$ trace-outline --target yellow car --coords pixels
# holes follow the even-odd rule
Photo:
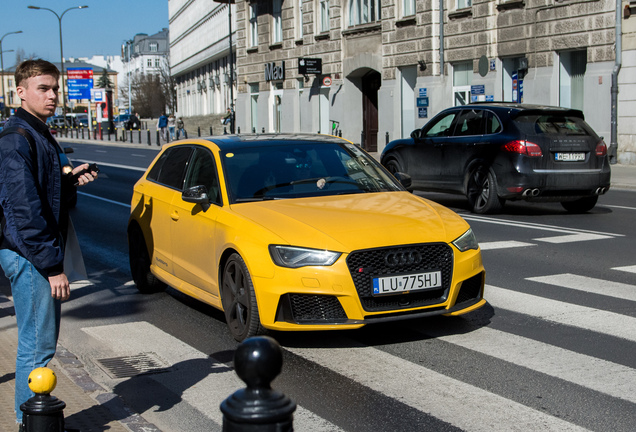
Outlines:
[[[167,285],[224,311],[231,335],[239,341],[267,330],[296,330],[355,329],[366,324],[444,314],[457,315],[470,312],[484,305],[483,293],[485,274],[478,244],[468,224],[451,210],[408,192],[410,177],[399,173],[392,177],[374,158],[347,140],[323,135],[242,135],[183,140],[164,147],[134,188],[128,232],[131,273],[140,292],[147,293],[162,290]]]

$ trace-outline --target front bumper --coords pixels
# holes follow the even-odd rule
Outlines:
[[[331,267],[308,267],[300,269],[288,269],[277,267],[276,275],[272,279],[254,278],[254,283],[262,326],[276,330],[307,330],[352,329],[361,327],[366,324],[418,318],[437,315],[458,315],[469,312],[483,306],[486,302],[483,297],[485,277],[480,251],[472,250],[461,254],[455,250],[454,259],[447,289],[433,297],[426,299],[410,294],[400,294],[386,297],[390,302],[368,306],[369,302],[365,300],[353,280],[346,262],[346,257],[342,257]]]

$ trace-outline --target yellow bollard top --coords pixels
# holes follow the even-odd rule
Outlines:
[[[39,394],[49,394],[53,391],[56,386],[57,382],[57,378],[54,372],[50,369],[46,367],[41,367],[33,370],[30,374],[28,378],[28,383],[30,388],[34,393]]]

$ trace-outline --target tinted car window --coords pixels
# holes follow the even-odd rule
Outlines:
[[[163,153],[157,162],[149,172],[147,179],[152,180],[175,189],[182,190],[187,165],[193,150],[191,147],[178,147],[170,149]]]
[[[450,136],[451,132],[450,128],[454,120],[457,115],[457,112],[451,112],[441,118],[429,127],[424,136],[429,137],[446,136]]]
[[[501,122],[497,116],[492,112],[487,112],[486,119],[486,134],[492,134],[501,132],[502,128],[502,126]]]
[[[515,122],[522,131],[529,134],[538,135],[546,134],[555,135],[577,135],[582,136],[593,135],[583,120],[578,117],[567,116],[556,114],[551,114],[547,115],[521,115],[515,119]]]
[[[190,167],[185,182],[184,189],[196,186],[205,186],[208,191],[208,195],[211,201],[220,204],[221,202],[219,191],[219,183],[216,171],[214,157],[208,150],[201,148],[196,148],[195,153],[190,163]]]
[[[482,123],[484,110],[469,110],[462,110],[458,118],[453,136],[459,136],[482,135],[483,131]]]

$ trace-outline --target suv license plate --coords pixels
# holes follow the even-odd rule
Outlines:
[[[434,272],[410,274],[395,276],[373,278],[373,296],[396,294],[405,292],[432,289],[438,288],[442,286],[442,278],[441,271]]]
[[[566,162],[573,161],[584,161],[585,159],[585,153],[555,153],[555,161],[562,161]]]

